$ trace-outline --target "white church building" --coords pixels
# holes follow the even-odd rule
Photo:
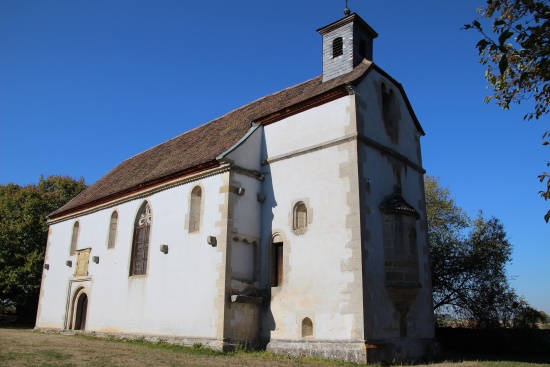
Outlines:
[[[318,30],[323,39],[323,75],[260,99],[143,152],[121,163],[67,204],[51,214],[36,326],[38,330],[73,330],[120,337],[141,337],[186,345],[201,344],[210,348],[228,350],[242,343],[289,355],[307,355],[365,363],[387,360],[409,360],[431,355],[435,344],[425,200],[420,139],[424,134],[401,85],[373,62],[373,40],[378,34],[354,12]]]

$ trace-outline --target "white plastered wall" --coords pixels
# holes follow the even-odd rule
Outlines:
[[[350,289],[355,284],[361,284],[361,279],[355,279],[352,272],[341,270],[351,260],[352,252],[346,245],[352,240],[352,231],[345,225],[349,210],[348,197],[352,184],[347,176],[341,176],[341,168],[353,159],[353,149],[348,149],[350,142],[344,139],[350,130],[351,119],[350,110],[353,97],[345,97],[266,126],[264,132],[263,159],[269,158],[272,163],[262,168],[265,173],[264,188],[267,195],[262,214],[263,224],[263,283],[269,285],[271,235],[279,234],[284,238],[283,253],[283,281],[281,285],[271,288],[271,299],[270,308],[264,316],[264,336],[273,340],[302,339],[301,321],[307,316],[313,323],[313,340],[351,340],[363,321],[356,322],[353,310],[362,304],[353,304]],[[298,235],[292,229],[292,210],[297,201],[302,201],[307,205],[308,225],[306,232]]]
[[[207,235],[220,236],[220,228],[215,224],[221,220],[219,209],[226,199],[226,193],[220,193],[225,172],[152,194],[143,198],[120,204],[116,206],[52,225],[46,261],[50,266],[49,270],[44,270],[39,316],[36,327],[63,329],[67,311],[67,291],[75,269],[76,257],[68,255],[73,223],[78,218],[80,225],[78,249],[92,247],[90,257],[99,256],[99,264],[90,261],[89,268],[89,297],[86,330],[91,331],[167,335],[216,338],[216,320],[220,317],[214,300],[219,296],[217,281],[220,276],[217,270],[222,260],[222,255],[207,243]],[[129,276],[133,228],[136,214],[145,199],[150,203],[152,211],[152,222],[147,276]],[[202,187],[202,214],[200,230],[190,234],[184,222],[188,216],[190,192],[196,184]],[[107,250],[107,242],[111,213],[118,210],[118,230],[115,248]],[[169,246],[168,254],[162,253],[159,248],[164,244]],[[73,268],[65,266],[65,260],[72,260]]]

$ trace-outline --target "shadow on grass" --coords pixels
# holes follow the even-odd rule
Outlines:
[[[491,329],[479,330],[460,328],[436,328],[436,337],[442,346],[443,352],[441,358],[450,361],[505,361],[529,363],[543,363],[550,364],[550,330],[528,329]]]

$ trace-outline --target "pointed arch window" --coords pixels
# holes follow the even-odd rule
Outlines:
[[[108,244],[108,248],[111,249],[115,247],[116,241],[117,232],[118,224],[118,215],[117,211],[114,211],[111,216],[109,230]]]
[[[202,191],[201,186],[195,186],[191,193],[190,203],[189,222],[189,232],[198,232],[200,228],[201,216]]]
[[[334,39],[332,43],[332,57],[335,58],[335,57],[343,55],[343,39],[342,37],[338,37]]]
[[[70,251],[70,255],[74,255],[76,252],[77,247],[78,243],[79,229],[79,223],[80,222],[76,221],[73,226],[71,241]]]
[[[152,215],[150,206],[148,202],[144,202],[137,214],[135,220],[131,262],[130,275],[141,275],[146,274],[147,270],[148,256],[149,245],[151,229]]]

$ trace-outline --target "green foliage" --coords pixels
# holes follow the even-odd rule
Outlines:
[[[541,196],[542,197],[546,200],[550,199],[550,173],[546,172],[543,172],[542,174],[538,176],[541,183],[545,184],[546,186],[544,189],[539,192]],[[545,214],[544,218],[547,223],[549,222],[550,218],[550,210]],[[548,131],[543,134],[543,139],[545,139],[550,136],[550,131]],[[547,140],[543,140],[543,145],[548,145],[550,144]],[[550,167],[550,162],[547,162],[547,167]]]
[[[78,181],[68,177],[58,176],[51,176],[46,179],[40,177],[39,183],[25,186],[21,186],[14,184],[0,185],[0,304],[4,306],[15,306],[18,314],[29,321],[35,317],[38,298],[48,230],[46,223],[46,216],[63,205],[86,188],[83,178]],[[4,312],[3,307],[0,312]]]
[[[527,115],[526,119],[538,118],[547,113],[550,100],[550,59],[550,7],[547,0],[488,0],[485,8],[478,9],[482,17],[465,26],[465,29],[476,29],[483,37],[476,45],[481,57],[480,62],[487,67],[486,78],[494,89],[494,95],[487,100],[494,98],[497,104],[507,110],[512,102],[519,104],[523,101],[533,99],[535,104],[535,110]],[[491,33],[486,32],[483,26],[484,19],[492,20]]]
[[[550,92],[550,7],[548,0],[488,0],[485,8],[478,9],[482,17],[465,26],[465,29],[474,29],[482,35],[482,39],[478,42],[476,46],[481,57],[479,62],[487,67],[485,75],[486,79],[493,88],[493,95],[486,97],[487,103],[493,98],[497,104],[507,111],[512,103],[520,104],[522,101],[529,100],[534,102],[534,111],[527,114],[524,119],[539,118],[549,112]],[[544,171],[538,178],[542,183],[546,182],[546,186],[539,194],[547,201],[550,197],[550,175]],[[482,24],[485,19],[491,21],[490,34]],[[544,218],[547,223],[550,219],[550,209]],[[542,139],[548,135],[547,131]],[[544,146],[549,143],[544,141]]]
[[[506,273],[505,265],[511,261],[512,246],[507,239],[503,224],[496,217],[485,218],[481,211],[473,221],[455,202],[448,187],[443,186],[439,179],[426,176],[425,181],[427,214],[431,256],[434,310],[438,312],[446,312],[468,320],[470,326],[478,328],[492,328],[504,326],[519,328],[534,328],[542,317],[539,311],[533,309],[511,289]]]

